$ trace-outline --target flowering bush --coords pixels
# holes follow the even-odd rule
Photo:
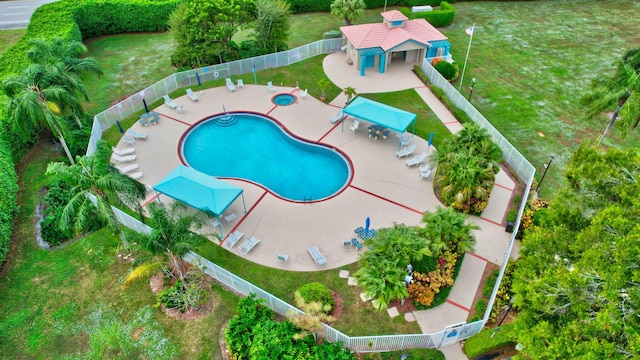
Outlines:
[[[438,261],[438,269],[425,274],[417,272],[413,273],[413,282],[408,287],[408,291],[415,303],[424,306],[431,306],[436,294],[444,287],[453,285],[454,281],[453,276],[456,263],[458,256],[457,252],[446,251]]]
[[[535,224],[534,217],[535,213],[539,210],[548,208],[549,205],[547,201],[537,198],[529,205],[525,209],[521,218],[521,224],[522,228],[526,229],[531,227]]]

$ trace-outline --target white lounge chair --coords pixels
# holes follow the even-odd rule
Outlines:
[[[226,216],[223,216],[224,220],[228,223],[235,220],[236,218],[236,216],[235,212],[232,213]]]
[[[400,139],[400,142],[401,146],[405,146],[409,145],[413,137],[413,134],[401,134],[397,133],[396,136],[396,137]]]
[[[127,162],[131,162],[135,161],[136,157],[136,155],[132,155],[120,156],[116,154],[112,154],[111,159],[115,161],[117,163]]]
[[[420,174],[420,178],[422,179],[429,178],[432,171],[432,169],[428,168],[427,169],[423,171],[421,167]]]
[[[121,150],[118,149],[114,147],[112,147],[112,152],[117,155],[122,156],[130,155],[135,153],[135,148],[129,148]]]
[[[184,105],[181,104],[177,106],[176,111],[179,113],[183,113],[184,111]]]
[[[308,251],[315,263],[319,266],[323,265],[327,263],[327,260],[324,254],[320,251],[316,245],[315,245],[308,248]]]
[[[229,234],[226,240],[223,245],[225,248],[232,249],[235,244],[239,241],[241,240],[244,235],[243,233],[237,230],[230,234]]]
[[[425,152],[420,153],[422,154],[416,156],[413,158],[406,161],[405,164],[407,167],[411,167],[417,165],[418,165],[424,162],[428,156]]]
[[[245,255],[249,253],[260,241],[260,240],[254,237],[245,240],[241,246],[238,251],[241,254]]]
[[[355,120],[350,126],[349,128],[354,134],[358,128],[360,123],[359,120]]]
[[[134,163],[134,164],[129,165],[119,168],[121,167],[116,167],[116,168],[120,173],[125,174],[135,170],[138,170],[138,164]]]
[[[338,110],[340,111],[334,115],[330,120],[331,123],[334,124],[338,122],[344,118],[344,115],[342,110]]]
[[[300,91],[299,95],[300,95],[301,98],[306,98],[308,95],[308,89],[303,90],[305,91]]]
[[[221,226],[221,225],[218,218],[212,217],[214,218],[209,218],[209,222],[214,229],[217,227]]]
[[[408,146],[402,149],[395,153],[396,158],[400,158],[408,156],[414,153],[415,150],[417,146],[413,143]]]
[[[192,102],[196,102],[199,101],[199,97],[193,92],[191,88],[188,88],[186,91],[186,93],[189,98]]]
[[[126,175],[130,177],[131,178],[137,180],[142,178],[143,176],[144,175],[140,172],[134,172],[136,173],[131,173]]]
[[[127,129],[126,134],[134,138],[135,139],[140,139],[147,140],[148,138],[148,134],[144,133],[138,132],[132,129]]]
[[[269,81],[267,84],[269,92],[276,92],[276,88],[273,85],[272,81]]]
[[[170,108],[175,110],[178,106],[168,95],[164,95],[163,97],[165,101],[165,104],[170,107]]]
[[[134,145],[136,140],[132,137],[126,134],[124,134],[123,137],[123,141],[128,145],[132,146]]]
[[[237,87],[240,89],[244,88],[244,84],[243,79],[238,79],[237,82]]]
[[[236,90],[236,88],[233,82],[230,78],[226,78],[225,81],[226,81],[226,85],[230,92],[235,92]]]
[[[427,163],[419,167],[419,170],[422,172],[424,172],[430,169],[431,166],[429,162],[427,162]]]

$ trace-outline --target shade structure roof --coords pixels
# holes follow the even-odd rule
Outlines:
[[[359,96],[348,105],[343,111],[346,114],[375,123],[401,133],[405,131],[411,124],[415,122],[416,114],[381,103],[371,100]]]
[[[152,188],[156,191],[183,202],[197,209],[219,216],[243,193],[243,189],[227,183],[212,176],[206,175],[192,168],[181,165],[176,168],[157,184]]]

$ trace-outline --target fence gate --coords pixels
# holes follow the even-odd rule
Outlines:
[[[458,338],[461,334],[461,330],[465,327],[466,322],[461,322],[461,323],[450,325],[445,327],[440,344],[437,346],[439,347],[453,343],[457,342]]]

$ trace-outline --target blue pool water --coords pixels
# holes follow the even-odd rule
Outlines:
[[[248,113],[230,113],[226,115],[219,115],[205,120],[195,126],[183,137],[181,149],[183,158],[188,165],[201,172],[212,176],[244,179],[261,185],[280,197],[294,201],[318,201],[335,195],[345,187],[350,179],[351,169],[349,162],[341,153],[326,146],[297,139],[284,131],[280,124],[260,115]]]
[[[294,95],[288,94],[283,94],[285,93],[276,95],[272,98],[272,102],[277,105],[284,106],[290,105],[294,103],[296,99]]]

